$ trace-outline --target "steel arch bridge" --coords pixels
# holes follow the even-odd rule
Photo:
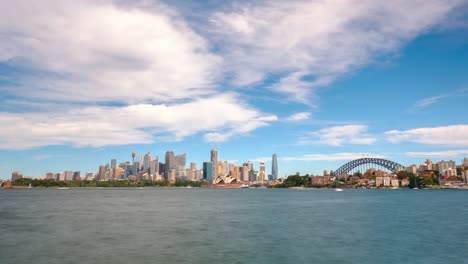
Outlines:
[[[338,176],[349,173],[350,171],[359,166],[367,164],[372,164],[380,166],[385,168],[393,172],[393,173],[397,173],[400,170],[404,169],[404,166],[398,163],[392,161],[379,158],[360,158],[362,159],[357,159],[349,162],[345,164],[339,168],[334,172],[334,175]]]

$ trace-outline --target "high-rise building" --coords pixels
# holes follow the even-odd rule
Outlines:
[[[165,177],[165,164],[161,162],[159,162],[159,175],[163,177],[164,179]]]
[[[462,162],[463,166],[464,167],[468,167],[468,158],[465,157]]]
[[[111,159],[111,169],[115,169],[117,165],[117,160],[115,159]]]
[[[156,159],[151,160],[150,165],[150,175],[155,175],[159,173],[159,164],[158,157],[154,158]]]
[[[212,179],[216,179],[218,175],[217,176],[218,168],[218,153],[217,149],[213,148],[211,151],[211,155],[212,173]]]
[[[71,180],[76,181],[81,179],[81,172],[79,171],[75,171],[73,174],[73,179]]]
[[[105,165],[101,165],[100,167],[99,165],[99,169],[97,177],[97,181],[101,181],[105,180],[106,165],[105,167]]]
[[[272,167],[271,176],[271,180],[277,180],[278,178],[278,169],[277,160],[277,156],[278,155],[274,154],[272,156]]]
[[[178,154],[175,158],[176,176],[180,178],[183,171],[184,174],[185,173],[186,165],[186,154],[184,153],[180,154]]]
[[[143,169],[146,173],[147,172],[150,170],[151,157],[151,153],[149,151],[148,153],[144,155],[143,160]]]
[[[266,163],[262,162],[260,164],[260,172],[259,170],[257,181],[263,183],[264,179],[265,181],[266,171],[265,164]]]
[[[438,163],[438,168],[440,175],[446,175],[445,171],[450,170],[455,170],[456,172],[456,165],[455,161],[449,160],[451,161],[446,161],[442,160],[442,161]],[[450,172],[449,171],[450,175],[454,173]],[[455,174],[456,176],[456,173]]]
[[[64,174],[65,181],[72,181],[73,179],[73,171],[65,171]]]
[[[168,180],[169,180],[169,173],[171,170],[175,170],[175,165],[176,167],[174,153],[172,150],[167,150],[165,156],[165,179]]]
[[[219,164],[220,169],[219,174],[222,174],[220,175],[225,176],[229,174],[229,165],[228,161],[220,161]]]
[[[54,173],[50,172],[49,172],[47,173],[46,174],[46,179],[55,179],[55,177]]]
[[[12,173],[12,176],[11,181],[13,182],[19,179],[23,178],[23,175],[17,171],[16,171]]]
[[[213,166],[211,162],[203,162],[203,179],[209,182],[210,183],[212,183],[213,178],[213,174],[212,169],[213,171]]]
[[[242,167],[241,174],[241,180],[245,182],[249,181],[249,167],[247,163],[244,163]]]

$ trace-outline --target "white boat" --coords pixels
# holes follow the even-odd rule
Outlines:
[[[62,190],[66,190],[70,188],[68,187],[60,187],[56,189]]]
[[[335,191],[338,192],[342,192],[344,190],[340,188],[336,188]]]
[[[25,188],[31,189],[29,188],[33,188],[31,184],[31,182],[28,187]]]
[[[248,184],[244,184],[239,187],[240,188],[249,188],[249,185]]]

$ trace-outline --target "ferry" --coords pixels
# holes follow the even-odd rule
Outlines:
[[[248,184],[244,184],[239,187],[240,188],[249,188],[249,185]]]

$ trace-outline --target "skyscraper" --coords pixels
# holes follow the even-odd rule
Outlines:
[[[273,154],[272,159],[272,165],[271,180],[277,180],[278,178],[278,170],[277,159],[277,155],[275,154]]]
[[[144,155],[143,160],[143,169],[146,173],[147,172],[150,170],[151,157],[151,153],[149,151],[148,153]]]
[[[159,173],[159,163],[157,155],[155,159],[151,160],[150,165],[150,175],[155,175]]]
[[[262,184],[265,179],[266,172],[265,163],[261,162],[260,165],[260,170],[258,174],[258,179],[256,180]]]
[[[183,171],[184,172],[185,172],[186,162],[186,154],[184,153],[180,154],[178,154],[175,158],[176,176],[180,178]]]
[[[203,165],[203,179],[211,183],[213,179],[213,174],[212,169],[213,171],[213,166],[211,162],[204,162]]]
[[[174,153],[172,150],[168,150],[167,152],[166,150],[165,161],[165,174],[164,176],[166,180],[169,180],[169,173],[171,170],[175,170],[175,165],[176,167]]]
[[[218,152],[214,147],[211,151],[211,155],[212,173],[212,179],[216,179],[218,175],[217,176],[218,168]]]
[[[111,169],[115,169],[117,164],[117,160],[115,159],[111,159]]]

